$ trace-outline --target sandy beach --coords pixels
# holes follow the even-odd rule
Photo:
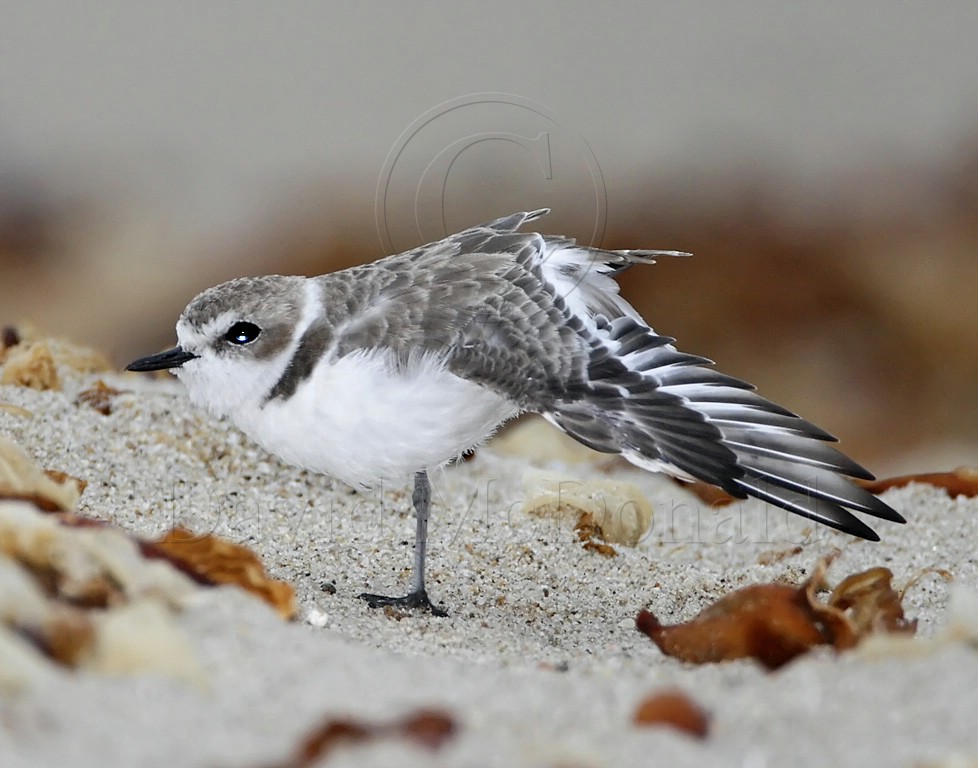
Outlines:
[[[171,566],[157,560],[143,602],[158,600],[170,638],[158,659],[126,668],[57,666],[20,637],[4,641],[26,656],[0,658],[0,764],[6,768],[61,766],[264,766],[285,764],[306,735],[333,717],[380,725],[431,709],[451,719],[453,732],[434,750],[393,730],[332,748],[317,764],[368,766],[787,766],[978,766],[978,558],[978,501],[920,483],[885,492],[884,499],[909,520],[905,526],[876,521],[881,543],[862,542],[749,500],[713,509],[669,480],[616,464],[548,462],[537,447],[481,448],[472,460],[433,474],[429,591],[450,612],[447,618],[376,611],[357,598],[359,592],[401,590],[409,573],[414,526],[408,484],[359,494],[337,482],[283,465],[230,427],[192,408],[178,382],[109,372],[83,373],[59,366],[60,389],[43,391],[13,384],[0,387],[0,431],[41,468],[59,470],[86,481],[77,511],[140,537],[155,538],[177,525],[241,543],[259,555],[270,576],[295,587],[296,619],[284,622],[271,607],[237,587],[208,588],[157,571]],[[843,654],[822,647],[771,673],[750,659],[696,666],[667,657],[634,627],[638,610],[649,609],[665,623],[685,622],[718,598],[750,583],[805,581],[820,558],[836,550],[828,581],[879,565],[891,569],[897,589],[919,575],[902,599],[906,615],[919,622],[916,638],[866,644]],[[532,464],[576,482],[594,478],[635,484],[652,506],[654,521],[635,547],[617,544],[611,557],[583,547],[570,521],[525,513],[523,481]],[[678,687],[709,714],[707,738],[633,723],[636,707],[649,693]],[[100,380],[116,390],[106,415],[77,398]],[[0,501],[0,520],[32,520],[40,514],[26,502]]]

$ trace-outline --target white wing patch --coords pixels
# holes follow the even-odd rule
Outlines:
[[[596,316],[603,315],[610,319],[620,316],[628,316],[644,324],[636,310],[619,295],[619,285],[609,274],[613,268],[601,260],[601,252],[575,246],[555,245],[544,241],[541,236],[539,267],[544,278],[553,288],[555,295],[562,299],[570,312],[583,321],[588,329],[597,332]]]

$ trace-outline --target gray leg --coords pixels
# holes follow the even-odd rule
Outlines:
[[[414,551],[414,564],[411,585],[411,593],[425,593],[424,583],[428,519],[430,511],[431,491],[430,483],[425,471],[416,473],[412,499],[416,520],[416,535]]]
[[[426,610],[437,616],[446,616],[447,612],[433,605],[427,595],[424,583],[428,518],[430,509],[431,487],[425,470],[416,473],[412,497],[416,518],[416,534],[413,572],[409,594],[399,597],[392,597],[368,593],[364,593],[358,596],[367,601],[370,607],[391,606]]]

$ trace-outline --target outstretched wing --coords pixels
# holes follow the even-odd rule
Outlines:
[[[588,347],[585,371],[542,411],[547,418],[574,437],[598,451],[620,453],[636,465],[714,484],[740,499],[750,495],[861,538],[878,540],[878,536],[849,510],[854,510],[896,522],[904,522],[902,517],[886,504],[846,478],[872,478],[870,472],[826,443],[836,440],[820,428],[754,393],[752,385],[714,370],[709,359],[677,351],[671,338],[657,335],[617,293],[617,286],[609,290],[611,268],[604,267],[583,249],[567,247],[560,255],[565,263],[563,273],[575,274],[578,289],[563,302],[578,320]],[[541,269],[546,280],[551,270],[545,263]]]
[[[537,329],[538,335],[558,324],[566,333],[535,353],[563,363],[560,371],[550,371],[541,387],[532,387],[532,407],[573,436],[596,450],[620,453],[638,466],[713,483],[738,498],[752,496],[854,535],[875,540],[879,536],[849,510],[903,523],[901,515],[847,478],[873,478],[867,470],[828,444],[836,440],[822,429],[756,394],[751,385],[716,371],[708,359],[679,352],[670,337],[658,336],[619,294],[615,276],[634,263],[650,263],[659,255],[686,255],[670,251],[608,251],[583,247],[568,239],[510,234],[516,261],[525,272],[524,291],[546,315],[546,329]],[[503,218],[483,229],[459,236],[462,241],[488,249],[500,243],[498,232],[508,232],[540,214],[536,212]],[[508,389],[525,393],[528,389],[525,378]],[[525,370],[533,369],[528,358]]]

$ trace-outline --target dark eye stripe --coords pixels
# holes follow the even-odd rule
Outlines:
[[[233,324],[225,334],[224,339],[231,344],[240,345],[245,345],[254,341],[261,334],[261,329],[255,324],[245,321],[240,321]]]

